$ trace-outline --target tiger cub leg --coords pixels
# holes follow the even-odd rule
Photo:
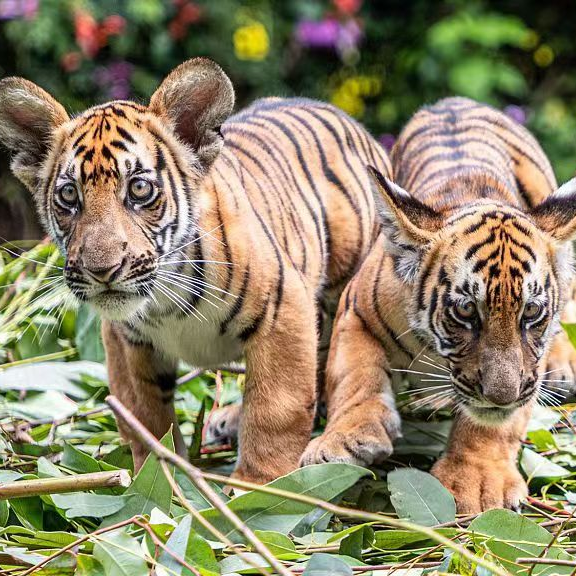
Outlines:
[[[176,451],[186,457],[186,448],[178,426],[173,403],[176,371],[175,365],[163,359],[147,346],[139,346],[129,343],[119,329],[109,322],[103,322],[102,334],[106,352],[110,390],[157,438],[161,438],[173,425],[173,434]],[[148,454],[144,446],[135,439],[130,430],[124,423],[119,421],[118,426],[123,439],[130,442],[136,471],[141,467]]]
[[[526,430],[532,407],[528,405],[518,409],[512,417],[500,426],[485,426],[472,422],[463,412],[458,415],[453,424],[446,452],[434,466],[431,472],[454,494],[459,514],[471,514],[495,508],[505,508],[518,509],[520,503],[528,494],[527,485],[517,467],[517,458],[521,440],[525,437]]]
[[[310,439],[315,411],[316,397],[317,336],[315,322],[316,315],[314,299],[298,279],[294,282],[286,283],[281,308],[278,313],[278,320],[270,331],[256,332],[246,344],[246,384],[243,398],[239,437],[239,460],[234,476],[242,479],[259,483],[266,483],[297,468],[300,457]]]
[[[336,322],[327,364],[326,393],[328,412],[328,422],[324,433],[310,442],[301,460],[301,465],[328,462],[342,462],[365,465],[381,462],[393,453],[393,441],[401,435],[400,417],[396,410],[390,379],[386,371],[387,361],[382,345],[367,331],[364,324],[352,310],[346,310]]]

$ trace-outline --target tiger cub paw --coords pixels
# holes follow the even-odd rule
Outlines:
[[[381,422],[369,423],[364,422],[348,429],[335,426],[332,430],[328,429],[320,436],[312,440],[307,447],[300,461],[300,466],[330,462],[348,463],[363,466],[368,466],[382,462],[392,454],[394,440],[400,436],[400,418],[396,415],[385,424]]]
[[[241,404],[233,404],[219,409],[213,412],[210,416],[207,424],[205,438],[205,444],[233,443],[237,440],[239,430],[241,413]]]
[[[562,332],[556,336],[548,354],[546,366],[545,370],[542,376],[542,381],[541,385],[544,392],[543,396],[546,397],[546,391],[549,391],[550,400],[556,399],[560,400],[564,397],[571,393],[576,393],[576,350],[569,340],[566,334]]]
[[[528,488],[522,476],[514,464],[506,461],[486,462],[479,459],[472,459],[443,457],[435,465],[432,470],[432,474],[455,496],[458,514],[473,514],[496,508],[506,508],[518,511],[522,500],[528,496]]]

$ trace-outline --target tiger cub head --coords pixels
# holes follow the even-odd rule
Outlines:
[[[72,118],[58,102],[36,85],[22,78],[5,78],[0,83],[0,140],[12,153],[11,169],[33,194],[41,221],[66,258],[65,281],[79,300],[89,302],[107,318],[126,319],[143,310],[151,298],[160,258],[178,249],[202,232],[198,228],[198,189],[200,181],[220,152],[223,142],[219,127],[232,111],[234,100],[233,85],[218,65],[207,59],[197,58],[180,65],[163,82],[146,106],[127,101],[115,101],[94,107]]]
[[[554,336],[560,329],[559,314],[568,298],[573,265],[571,242],[576,236],[576,179],[566,184],[535,208],[525,211],[492,201],[480,200],[444,214],[424,204],[372,169],[388,249],[394,259],[395,270],[409,290],[407,312],[411,326],[446,361],[451,373],[451,382],[463,410],[477,422],[499,423],[536,396],[543,367],[542,360]]]

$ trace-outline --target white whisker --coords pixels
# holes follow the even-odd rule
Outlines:
[[[205,232],[196,238],[164,254],[157,259],[161,260],[169,255],[173,253],[181,250],[187,246],[194,243],[199,241],[203,238],[210,235],[210,234],[224,225],[221,223],[220,225],[207,232]]]

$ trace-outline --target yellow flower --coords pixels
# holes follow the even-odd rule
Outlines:
[[[270,43],[268,32],[261,22],[255,21],[251,23],[240,27],[236,29],[233,36],[234,49],[237,58],[241,60],[246,60],[261,61],[265,59],[269,53]]]
[[[361,97],[355,94],[351,90],[347,89],[343,86],[333,92],[331,99],[332,104],[340,108],[350,115],[360,119],[365,111],[365,104]]]
[[[551,47],[547,44],[543,44],[533,53],[533,59],[537,66],[542,67],[548,67],[554,61],[555,55]]]

